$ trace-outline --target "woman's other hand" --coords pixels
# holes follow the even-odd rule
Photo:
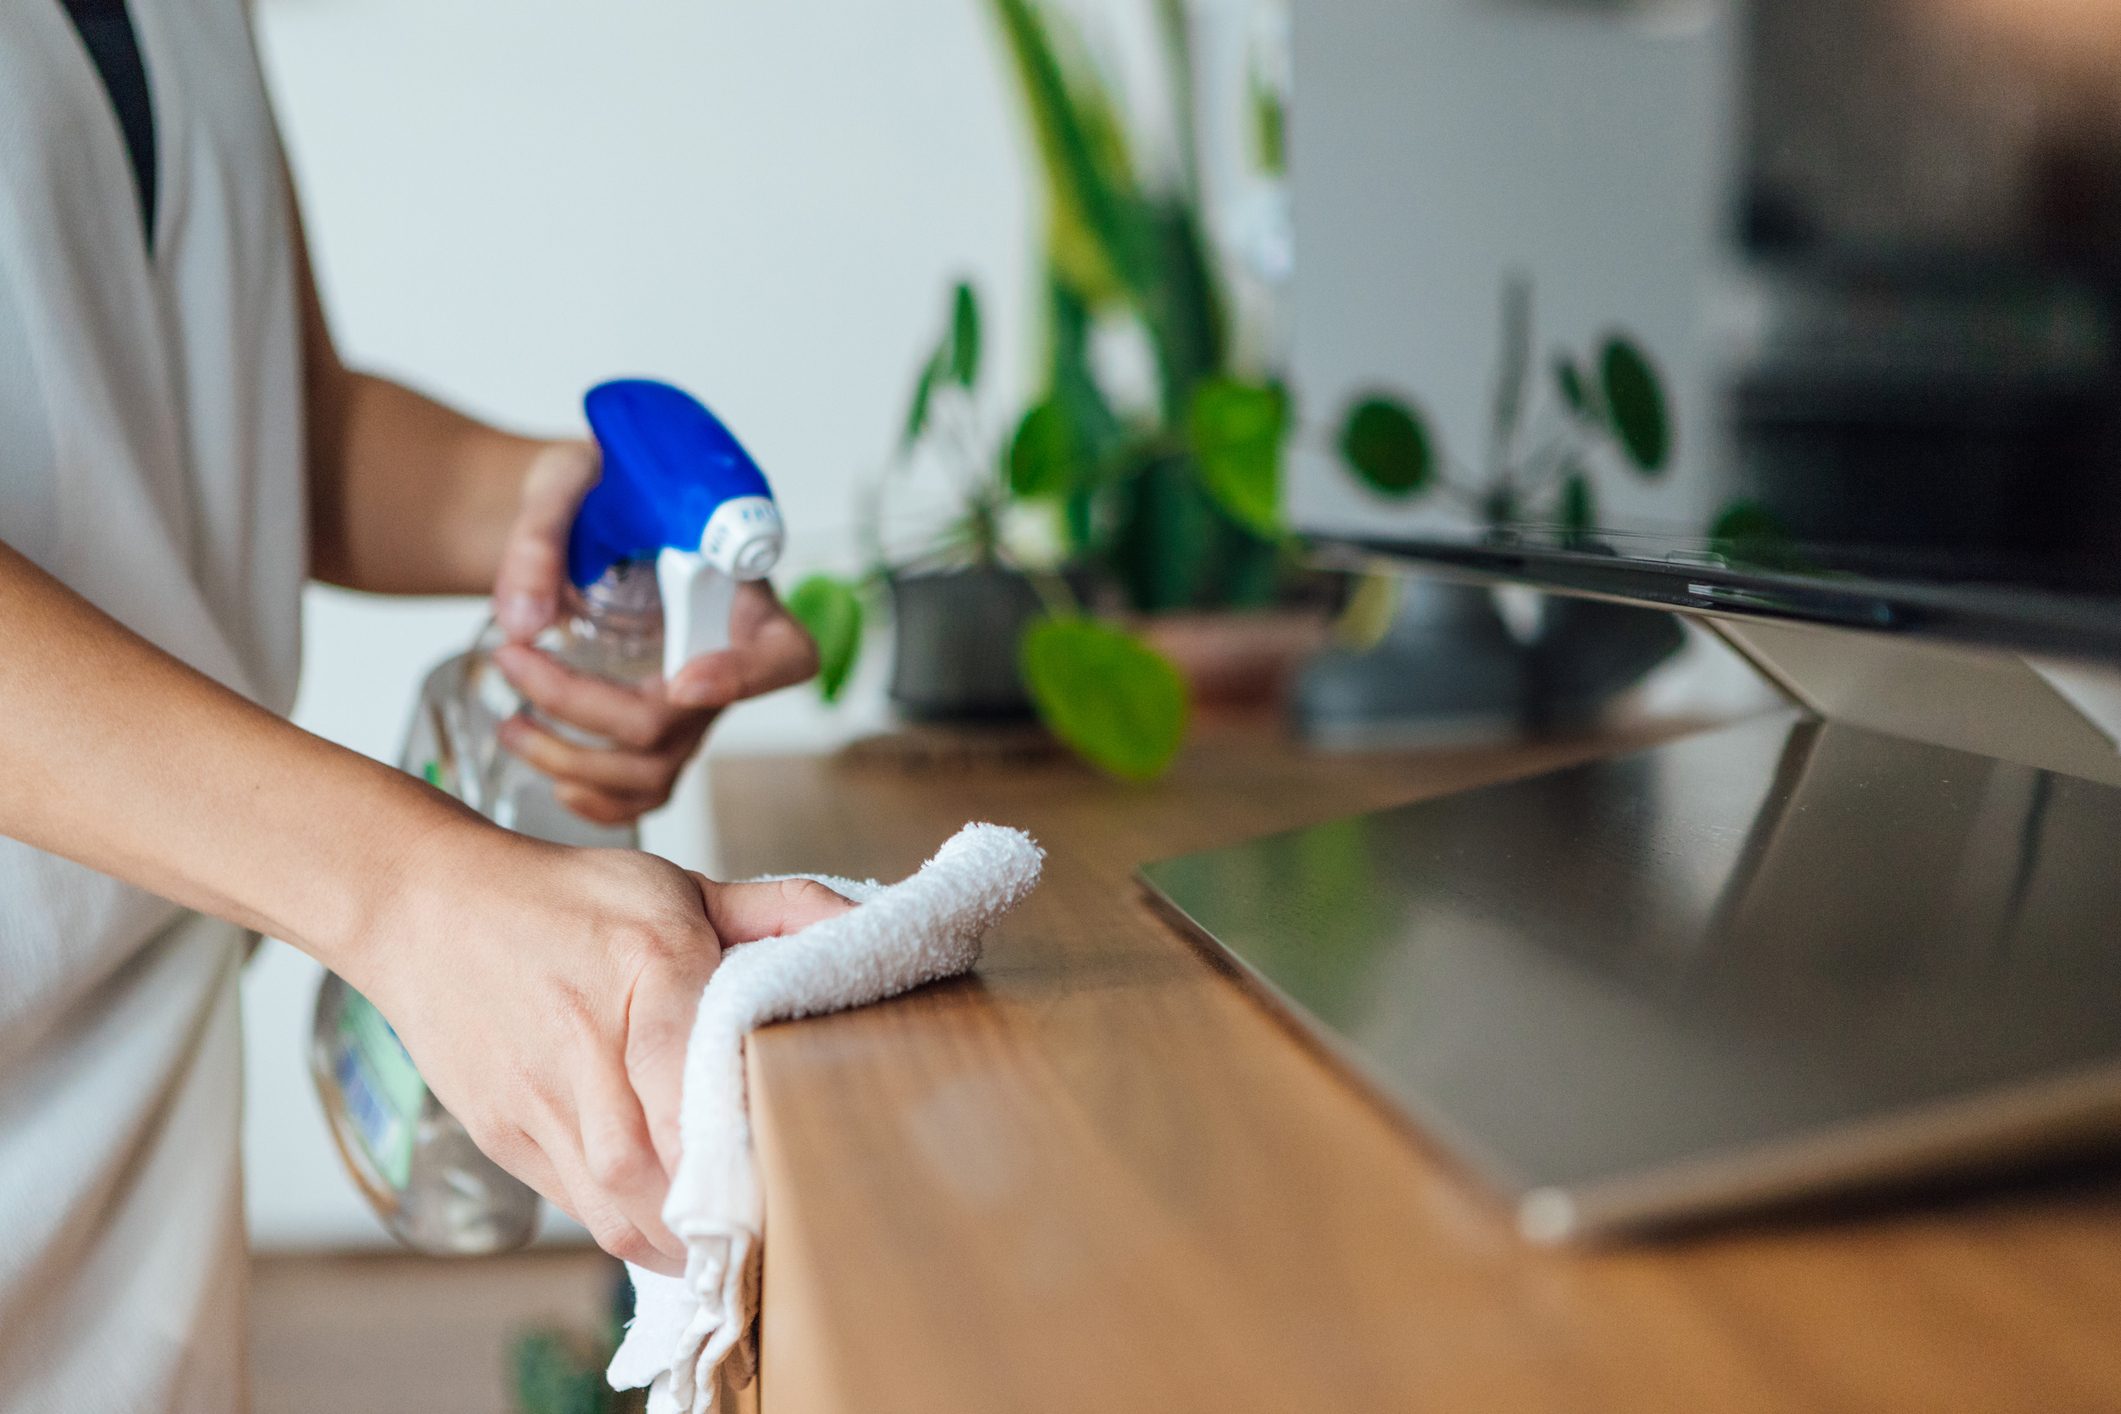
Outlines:
[[[508,538],[495,588],[495,615],[508,641],[495,655],[496,665],[538,715],[596,737],[603,745],[585,745],[555,733],[526,713],[504,724],[503,745],[555,781],[560,802],[585,819],[608,825],[626,824],[667,801],[680,773],[721,711],[736,702],[802,682],[817,671],[818,655],[813,641],[764,581],[740,585],[730,627],[731,647],[690,660],[672,677],[625,685],[570,670],[531,642],[560,618],[572,592],[565,575],[567,538],[577,510],[599,474],[597,450],[591,443],[560,442],[541,451],[525,481],[522,505]]]

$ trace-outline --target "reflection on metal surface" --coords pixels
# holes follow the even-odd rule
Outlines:
[[[1816,720],[1778,715],[1636,755],[1148,866],[1143,876],[1163,902],[1224,949],[1370,1081],[1517,1202],[1521,1226],[1543,1238],[1631,1226],[2115,1125],[2121,1102],[2121,789]]]

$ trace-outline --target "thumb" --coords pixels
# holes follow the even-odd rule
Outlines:
[[[794,879],[742,884],[721,884],[696,874],[709,920],[725,947],[787,934],[853,909],[853,903],[814,880]]]
[[[600,460],[594,443],[566,441],[551,443],[534,458],[523,482],[520,507],[506,537],[495,585],[495,617],[510,641],[528,642],[557,618],[569,531],[582,500],[600,476]]]

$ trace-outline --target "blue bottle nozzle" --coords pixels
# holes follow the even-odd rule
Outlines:
[[[780,514],[762,472],[733,434],[702,404],[679,389],[650,380],[623,380],[601,384],[585,395],[585,413],[602,452],[602,478],[584,499],[569,539],[568,570],[573,583],[586,587],[619,563],[654,558],[663,602],[666,677],[692,656],[726,646],[736,583],[768,575],[780,556],[784,535]]]

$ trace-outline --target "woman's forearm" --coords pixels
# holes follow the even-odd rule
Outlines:
[[[396,383],[343,369],[311,380],[309,391],[312,567],[317,578],[351,588],[386,593],[480,594],[491,590],[509,527],[522,498],[524,482],[534,458],[549,444],[500,432]]]
[[[109,618],[12,550],[0,544],[0,721],[0,833],[67,857],[185,904],[284,938],[338,970],[363,974],[373,919],[394,903],[392,892],[420,851],[491,829],[454,802],[394,770],[306,733],[179,662]]]

